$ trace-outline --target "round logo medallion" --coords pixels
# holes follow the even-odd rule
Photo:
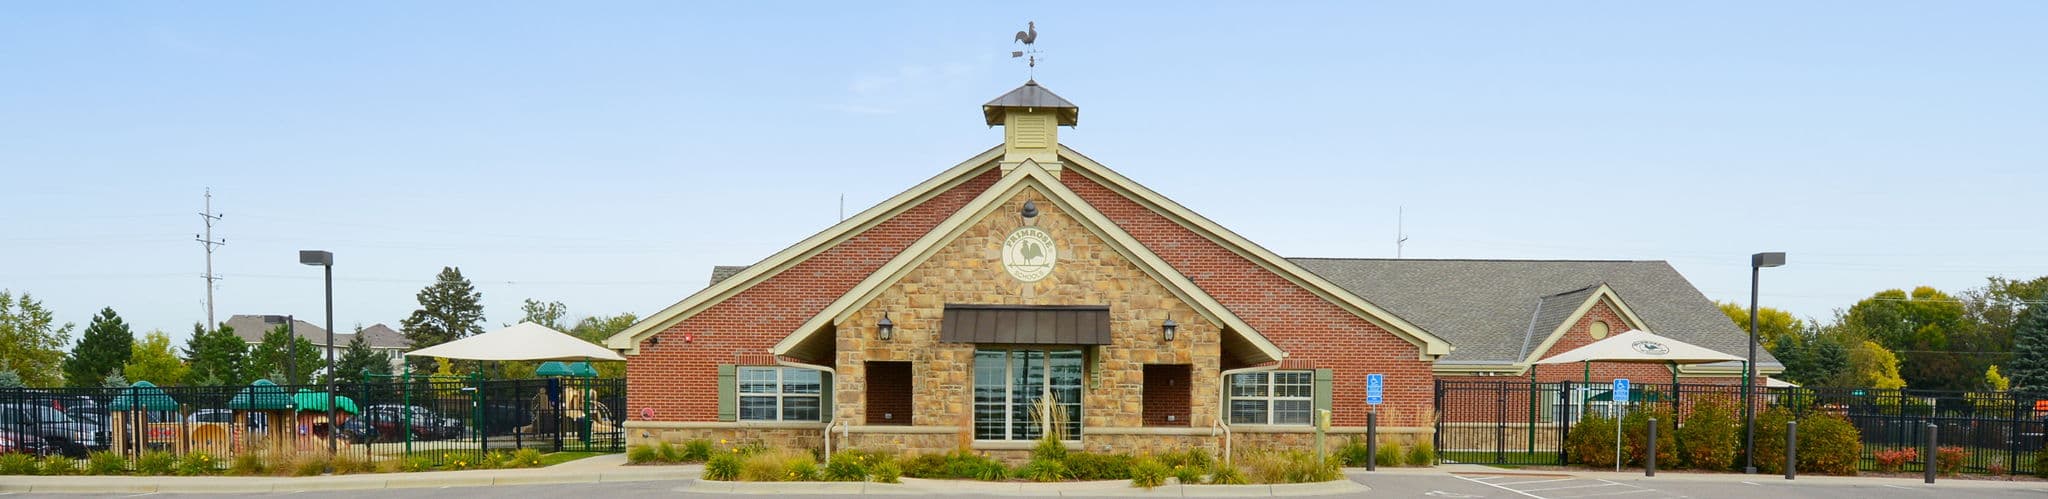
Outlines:
[[[1667,355],[1670,351],[1663,343],[1646,340],[1640,340],[1632,343],[1631,345],[1633,349],[1644,354],[1653,355]]]
[[[1024,282],[1035,282],[1041,280],[1050,274],[1056,262],[1056,250],[1052,239],[1048,233],[1035,227],[1022,227],[1013,232],[1004,240],[1001,251],[1004,269],[1013,277]]]

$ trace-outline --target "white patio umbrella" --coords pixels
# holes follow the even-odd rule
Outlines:
[[[1536,364],[1559,364],[1577,362],[1586,363],[1589,383],[1590,362],[1652,363],[1672,365],[1674,382],[1677,376],[1676,364],[1701,364],[1731,361],[1744,361],[1744,358],[1654,334],[1644,330],[1632,330],[1537,361]]]
[[[437,357],[455,359],[496,361],[519,360],[559,361],[598,360],[622,361],[626,359],[609,349],[532,322],[524,323],[404,353],[408,356]]]

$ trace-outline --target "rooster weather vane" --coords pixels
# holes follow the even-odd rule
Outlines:
[[[1038,35],[1035,26],[1035,22],[1027,22],[1027,30],[1016,32],[1012,43],[1024,43],[1025,50],[1011,52],[1011,58],[1027,58],[1027,76],[1035,79],[1035,69],[1037,57],[1039,52],[1035,47],[1035,41]]]

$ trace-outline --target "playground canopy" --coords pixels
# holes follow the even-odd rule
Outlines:
[[[406,356],[436,357],[456,359],[493,361],[524,360],[589,361],[596,360],[625,361],[623,357],[609,349],[532,322],[524,322],[517,325],[408,352]]]
[[[323,412],[328,410],[328,394],[324,392],[315,392],[305,389],[301,389],[290,398],[298,411]],[[338,410],[352,414],[359,414],[360,410],[354,401],[349,397],[336,395],[334,399],[334,404]]]
[[[249,386],[237,392],[228,403],[228,408],[236,410],[262,411],[271,410],[285,410],[291,408],[293,400],[284,389],[265,379],[258,379]]]
[[[535,376],[546,377],[598,377],[596,370],[587,362],[566,363],[558,361],[549,361],[540,365],[535,372]]]
[[[136,381],[129,387],[123,389],[120,394],[109,403],[109,409],[115,411],[141,410],[160,411],[176,411],[179,406],[178,402],[161,389],[148,381]]]

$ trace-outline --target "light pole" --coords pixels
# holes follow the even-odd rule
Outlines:
[[[1782,252],[1766,252],[1753,254],[1751,264],[1752,274],[1748,347],[1748,355],[1745,364],[1743,384],[1745,423],[1745,462],[1744,473],[1754,475],[1757,471],[1754,460],[1755,418],[1755,368],[1758,342],[1757,334],[1758,328],[1758,280],[1761,268],[1783,266],[1786,261],[1786,254]]]
[[[302,250],[299,252],[300,264],[323,266],[325,280],[326,342],[326,371],[328,378],[326,383],[327,403],[328,445],[331,456],[338,452],[336,440],[339,427],[336,419],[334,372],[332,276],[333,256],[332,252],[321,250]]]

